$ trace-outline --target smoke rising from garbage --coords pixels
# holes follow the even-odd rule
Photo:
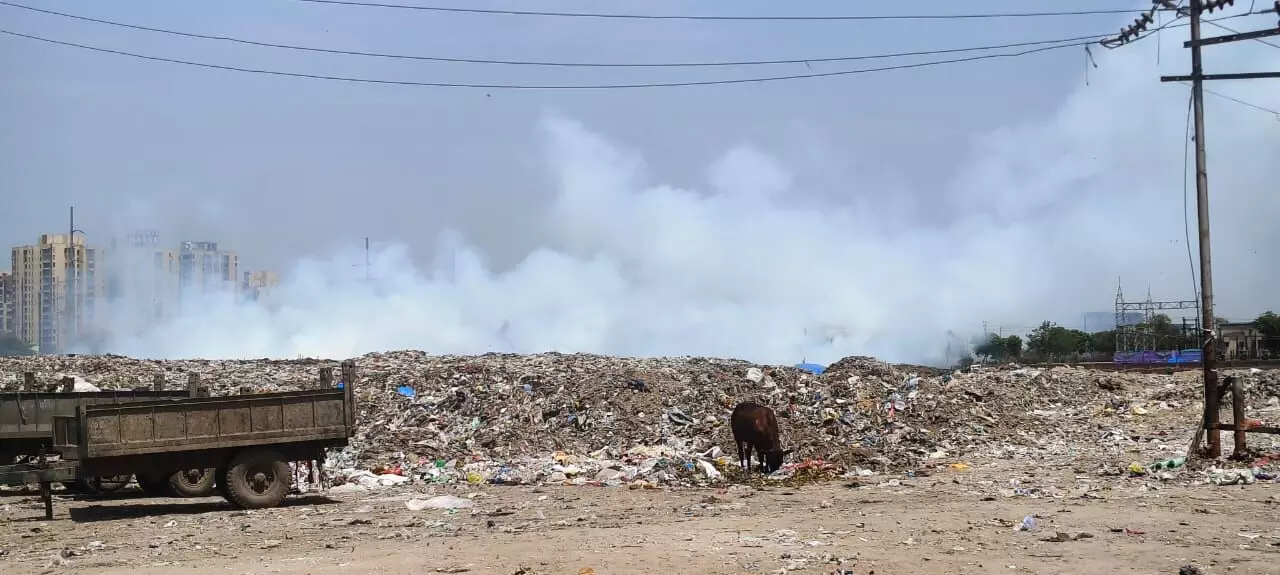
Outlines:
[[[348,357],[371,351],[410,348],[442,353],[562,351],[634,355],[711,355],[777,363],[830,362],[847,355],[871,355],[892,361],[940,363],[948,346],[978,333],[985,319],[1032,325],[1046,318],[1071,325],[1083,312],[1109,310],[1120,277],[1138,299],[1148,286],[1157,297],[1194,298],[1184,236],[1182,165],[1187,88],[1158,82],[1159,72],[1187,69],[1181,34],[1165,34],[1161,67],[1155,67],[1156,38],[1113,52],[1096,53],[1098,65],[1048,118],[1022,125],[996,127],[956,151],[968,159],[943,190],[867,189],[858,181],[848,181],[846,199],[801,202],[790,169],[750,142],[728,150],[708,169],[705,184],[693,190],[672,186],[646,168],[641,152],[564,116],[544,119],[545,160],[558,192],[541,214],[546,237],[515,267],[494,270],[481,252],[456,233],[441,234],[436,261],[420,266],[403,246],[379,246],[372,252],[372,283],[353,281],[351,262],[364,259],[359,250],[295,264],[266,303],[215,300],[154,327],[113,327],[106,348],[113,353],[160,358]],[[1280,206],[1273,184],[1280,172],[1280,123],[1256,110],[1210,96],[1207,105],[1218,314],[1250,318],[1267,306],[1278,277],[1280,230],[1272,224]],[[1243,70],[1280,68],[1280,51],[1247,43],[1215,48],[1214,66]],[[1280,92],[1264,82],[1214,83],[1212,89],[1270,108],[1280,108]],[[925,221],[908,212],[877,210],[866,199],[909,195],[946,215]],[[1194,187],[1189,230],[1195,250]],[[927,139],[929,126],[903,126]]]

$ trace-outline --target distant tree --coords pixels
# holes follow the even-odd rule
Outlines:
[[[35,355],[36,353],[32,345],[12,334],[0,334],[0,356],[24,356]]]
[[[1180,349],[1188,347],[1199,348],[1195,334],[1187,334],[1165,314],[1157,314],[1149,320],[1142,322],[1137,325],[1138,330],[1150,334],[1155,337],[1156,349]]]
[[[1007,357],[1011,359],[1020,357],[1022,355],[1023,347],[1023,341],[1021,337],[1017,335],[1011,335],[1004,338],[1003,345],[1002,345]]]
[[[1181,331],[1174,325],[1170,317],[1165,314],[1156,314],[1151,319],[1141,323],[1140,325],[1158,336],[1176,336],[1181,335]]]
[[[989,333],[977,342],[974,348],[974,353],[979,356],[989,357],[994,359],[998,359],[1003,355],[1002,340],[997,334]]]
[[[991,332],[974,347],[974,354],[984,356],[999,361],[1011,361],[1021,356],[1023,349],[1023,342],[1021,337],[1014,335],[1003,337]]]
[[[1117,339],[1115,330],[1107,330],[1090,334],[1092,349],[1095,353],[1099,353],[1110,354],[1116,352],[1116,347]]]
[[[1266,311],[1254,320],[1254,324],[1256,328],[1264,338],[1264,344],[1266,349],[1272,354],[1280,353],[1280,316],[1271,311]]]
[[[1087,353],[1091,344],[1091,335],[1079,330],[1065,328],[1049,321],[1045,321],[1028,335],[1027,342],[1027,351],[1040,359],[1055,359]]]

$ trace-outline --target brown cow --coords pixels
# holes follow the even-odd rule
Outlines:
[[[772,473],[781,467],[784,456],[793,450],[782,450],[780,446],[778,426],[774,412],[768,407],[752,402],[744,402],[736,406],[731,417],[731,427],[738,450],[740,466],[745,473],[750,473],[751,455],[753,447],[757,453],[762,473]]]

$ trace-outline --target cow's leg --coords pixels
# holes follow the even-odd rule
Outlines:
[[[735,440],[736,445],[739,458],[738,460],[740,469],[744,472],[748,471],[747,470],[747,465],[746,461],[744,457],[744,442],[737,440]]]
[[[745,473],[749,474],[751,469],[751,458],[754,445],[749,442],[745,442],[744,471]]]

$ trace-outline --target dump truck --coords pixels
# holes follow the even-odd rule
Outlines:
[[[54,415],[72,416],[78,407],[94,405],[180,399],[198,395],[198,385],[184,390],[109,390],[89,392],[72,392],[64,381],[63,392],[31,391],[35,385],[24,385],[29,390],[0,392],[0,462],[9,464],[20,458],[35,458],[44,453],[52,453]],[[140,477],[139,484],[151,494],[168,493],[185,496],[205,496],[213,489],[208,479],[203,478],[204,470],[185,470],[181,477],[153,481],[146,486]],[[81,477],[74,487],[82,491],[101,492],[118,490],[128,484],[130,477],[126,475],[113,477]],[[35,374],[27,373],[27,381],[32,383]],[[171,483],[178,485],[175,489],[170,487]]]
[[[349,361],[342,364],[342,387],[325,387],[323,371],[321,389],[215,397],[203,397],[77,406],[74,415],[53,415],[52,454],[45,454],[29,463],[0,466],[0,484],[39,484],[47,518],[53,517],[51,484],[86,477],[133,475],[142,479],[170,477],[184,469],[212,469],[216,491],[235,507],[245,509],[277,507],[288,494],[292,480],[291,461],[325,461],[325,450],[345,446],[355,431],[355,364]]]

